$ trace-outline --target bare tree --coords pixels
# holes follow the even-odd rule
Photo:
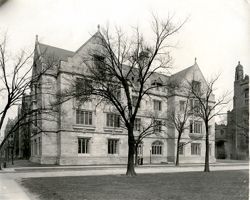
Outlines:
[[[205,161],[204,172],[208,172],[210,171],[209,164],[209,123],[213,118],[221,113],[221,112],[229,102],[229,98],[228,100],[229,94],[228,92],[223,93],[219,98],[215,99],[215,97],[213,93],[216,89],[215,86],[216,81],[219,79],[219,75],[218,75],[216,76],[210,80],[206,81],[207,82],[203,85],[200,84],[202,83],[196,80],[192,80],[191,82],[188,82],[189,88],[190,91],[194,100],[194,102],[197,101],[197,104],[194,104],[193,109],[193,113],[194,111],[195,115],[202,119],[205,125],[205,142],[206,146],[205,153]]]
[[[138,28],[134,29],[134,35],[129,37],[119,28],[115,28],[115,34],[111,34],[109,28],[103,29],[93,36],[96,38],[95,47],[88,51],[86,56],[81,56],[82,63],[87,70],[82,75],[83,80],[76,81],[73,87],[79,89],[67,89],[58,95],[61,102],[65,101],[73,97],[77,97],[80,102],[84,102],[94,97],[101,102],[105,102],[111,104],[116,112],[120,115],[124,127],[126,127],[128,136],[128,158],[126,175],[131,176],[135,176],[134,163],[135,146],[134,125],[141,101],[145,96],[150,95],[151,89],[159,87],[166,87],[163,85],[150,85],[150,78],[162,69],[166,70],[169,69],[171,62],[169,51],[170,44],[169,39],[177,33],[185,22],[178,25],[174,25],[170,16],[166,21],[160,20],[156,17],[153,17],[152,27],[153,35],[153,44],[150,44],[145,41],[142,33]],[[134,101],[133,96],[137,96]]]
[[[177,131],[178,132],[177,141],[176,159],[175,164],[177,166],[179,166],[179,155],[180,149],[186,144],[180,144],[180,142],[183,132],[187,129],[187,125],[186,123],[189,117],[189,102],[190,94],[186,94],[188,95],[181,101],[182,105],[179,105],[180,110],[176,110],[179,108],[173,108],[173,110],[171,110],[168,116],[167,121],[169,124],[169,126],[173,126]],[[174,138],[175,140],[175,137]]]
[[[7,37],[5,34],[0,42],[0,95],[1,99],[0,116],[0,130],[2,130],[4,121],[7,115],[8,111],[12,108],[16,107],[21,104],[23,96],[27,93],[29,93],[32,85],[37,83],[41,77],[43,75],[51,68],[55,65],[56,59],[52,55],[47,57],[42,61],[47,64],[38,70],[39,71],[34,72],[33,67],[34,63],[41,62],[41,59],[46,52],[46,50],[39,55],[34,52],[28,53],[23,50],[20,53],[13,56],[7,47]],[[24,120],[29,115],[36,115],[35,113],[41,112],[41,109],[34,109],[25,113],[17,122],[14,127],[18,127],[20,124],[20,120]],[[0,146],[0,152],[3,147],[5,142],[8,141],[9,136],[14,133],[11,130],[5,137]]]

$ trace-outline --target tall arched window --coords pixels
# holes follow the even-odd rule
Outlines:
[[[156,141],[152,143],[152,155],[162,155],[163,151],[163,143],[160,141]]]

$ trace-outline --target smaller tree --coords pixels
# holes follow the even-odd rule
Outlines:
[[[187,127],[186,123],[188,119],[189,116],[188,116],[190,109],[189,111],[189,106],[188,106],[190,94],[186,97],[185,96],[185,100],[180,101],[179,109],[179,113],[178,111],[175,107],[174,110],[171,110],[168,116],[167,122],[169,123],[169,126],[173,126],[177,131],[178,135],[177,136],[177,143],[176,158],[175,165],[178,166],[179,166],[179,154],[181,147],[182,149],[184,145],[180,143],[181,138],[184,131]]]
[[[219,98],[215,99],[215,97],[213,93],[216,89],[215,86],[216,81],[219,79],[219,75],[216,76],[210,80],[206,81],[207,82],[203,85],[200,84],[202,83],[198,81],[193,79],[193,80],[188,82],[189,90],[192,96],[199,103],[195,104],[194,103],[193,109],[195,112],[196,116],[200,117],[203,121],[205,125],[205,148],[206,146],[205,153],[205,161],[204,172],[208,172],[210,171],[209,164],[209,123],[215,116],[219,115],[224,108],[229,102],[229,98],[228,100],[229,94],[228,92],[223,93]]]

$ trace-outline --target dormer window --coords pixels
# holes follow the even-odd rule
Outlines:
[[[156,80],[154,80],[151,85],[152,87],[153,85],[153,89],[154,87],[157,91],[161,90],[159,89],[162,88],[163,84],[162,85],[162,80],[160,79]]]
[[[97,55],[93,55],[93,58],[94,64],[96,68],[97,69],[99,69],[97,70],[104,73],[105,71],[105,67],[104,69],[105,65],[105,58],[103,56]]]
[[[197,81],[192,81],[192,88],[193,92],[198,93],[202,92],[201,91],[201,82]]]

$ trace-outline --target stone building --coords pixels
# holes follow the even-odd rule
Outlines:
[[[24,94],[22,98],[22,104],[19,106],[18,111],[18,116],[19,124],[18,129],[16,133],[17,134],[16,137],[18,141],[17,147],[18,149],[18,153],[16,156],[19,158],[24,158],[28,159],[30,156],[30,127],[32,123],[31,119],[30,108],[31,103],[30,96],[26,94]]]
[[[127,161],[128,148],[127,139],[127,131],[121,126],[120,117],[111,105],[102,104],[98,105],[95,99],[87,102],[80,106],[76,105],[76,99],[71,99],[59,105],[55,114],[51,115],[44,113],[38,113],[36,124],[32,125],[31,138],[31,161],[46,164],[73,165],[100,164],[125,164]],[[54,67],[48,70],[31,89],[31,100],[33,108],[49,108],[57,93],[67,88],[69,83],[82,75],[86,70],[81,62],[81,57],[87,54],[90,49],[97,48],[96,41],[100,33],[99,31],[94,35],[75,52],[70,51],[40,43],[37,37],[35,47],[35,55],[33,69],[33,75],[39,72],[42,68],[46,66],[46,60],[54,59]],[[157,134],[152,134],[145,138],[140,146],[139,154],[143,159],[143,163],[159,163],[174,162],[176,154],[176,139],[177,132],[174,128],[163,126],[167,118],[170,109],[180,113],[182,107],[181,102],[185,99],[185,95],[179,91],[170,96],[169,95],[166,87],[152,89],[150,97],[145,97],[141,103],[134,129],[136,135],[137,135],[143,122],[149,120],[149,114],[152,113],[157,116],[158,125]],[[180,162],[200,163],[204,162],[205,150],[205,127],[203,122],[190,113],[189,126],[189,130],[185,130],[181,143],[187,143],[182,149],[180,153]],[[172,78],[183,80],[190,80],[193,78],[203,86],[207,84],[206,83],[196,61],[192,66],[172,76],[160,74],[154,74],[147,84],[155,84],[162,85],[172,80]],[[214,121],[210,121],[210,161],[214,162]]]
[[[215,155],[216,159],[224,159],[229,158],[230,153],[229,150],[229,144],[227,132],[227,125],[223,124],[215,124]]]
[[[247,75],[244,76],[243,66],[239,62],[235,70],[234,92],[233,105],[233,109],[230,111],[228,111],[227,122],[227,131],[229,147],[229,153],[228,158],[235,159],[248,159],[249,155],[249,76]]]

